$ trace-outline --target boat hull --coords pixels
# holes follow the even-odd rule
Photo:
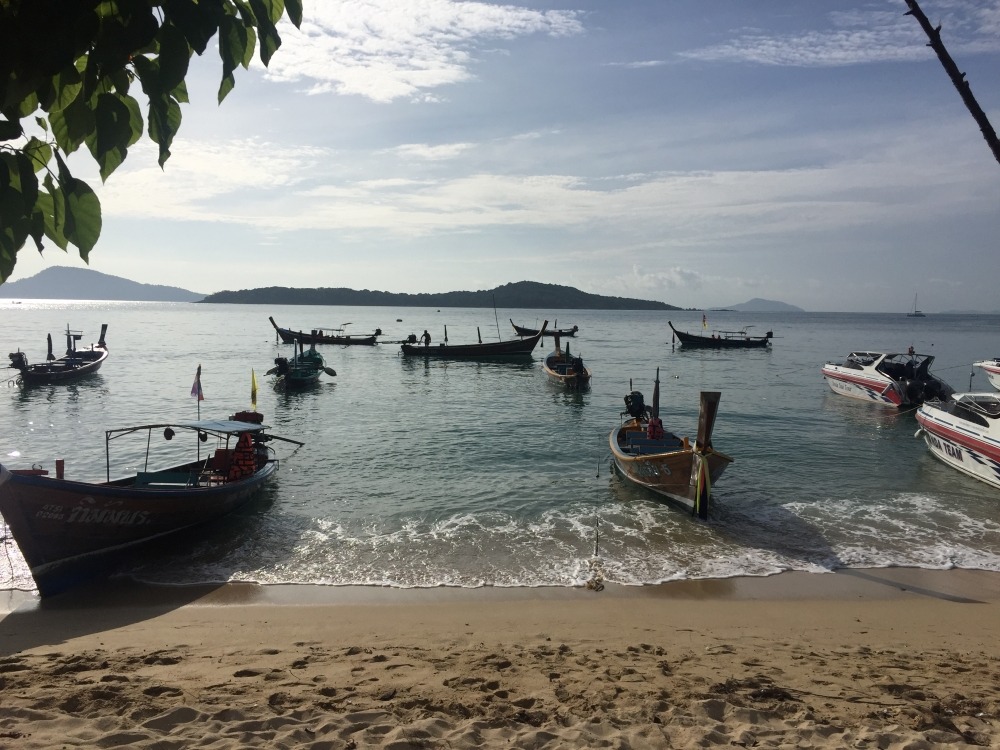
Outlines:
[[[108,356],[108,349],[99,347],[88,350],[77,351],[72,357],[65,357],[49,362],[31,365],[20,371],[20,381],[26,386],[57,384],[72,382],[95,373],[99,370]]]
[[[859,400],[895,408],[904,404],[905,398],[899,386],[892,380],[864,376],[857,371],[834,365],[825,365],[821,371],[829,386],[834,393]]]
[[[305,332],[279,327],[272,317],[268,317],[282,343],[303,344],[310,345],[315,344],[338,345],[358,345],[373,346],[378,343],[376,335],[357,336],[349,335],[326,335],[316,331]]]
[[[573,370],[572,358],[567,359],[561,352],[551,352],[543,362],[543,370],[548,381],[559,386],[572,390],[580,390],[589,387],[592,375],[591,370],[584,365],[582,373]]]
[[[536,335],[529,338],[483,343],[459,345],[438,344],[437,346],[405,343],[401,345],[401,353],[405,356],[420,356],[430,358],[478,359],[530,357],[536,346],[544,334],[547,325],[547,321]]]
[[[695,450],[686,439],[678,440],[675,448],[656,453],[634,453],[628,449],[628,442],[625,436],[629,431],[640,431],[641,424],[633,422],[612,431],[608,437],[614,467],[623,478],[664,498],[671,503],[694,514],[706,516],[712,487],[733,460],[728,456],[710,449],[703,454]],[[711,481],[707,483],[699,475],[704,466]]]
[[[669,320],[668,324],[677,340],[685,347],[696,348],[730,349],[765,348],[771,347],[771,336],[764,336],[735,335],[731,337],[715,336],[717,337],[698,335],[680,331],[673,327]]]
[[[953,404],[928,403],[921,406],[915,413],[920,429],[916,435],[921,436],[932,455],[950,466],[995,488],[1000,490],[1000,417],[995,416],[984,426],[963,417]]]
[[[983,370],[993,388],[1000,390],[1000,358],[993,358],[995,359],[980,361],[973,364]]]
[[[36,582],[40,595],[47,596],[66,589],[112,564],[135,547],[189,528],[209,523],[231,513],[250,501],[277,469],[277,461],[268,461],[252,475],[236,481],[202,486],[134,487],[135,478],[109,483],[94,484],[13,472],[0,465],[0,510]],[[195,471],[203,462],[197,462],[173,468],[170,472]]]
[[[544,336],[553,337],[557,336],[562,337],[574,337],[579,328],[575,327],[571,329],[546,329]],[[510,319],[511,324],[518,336],[535,336],[539,331],[539,329],[532,329],[517,325]]]

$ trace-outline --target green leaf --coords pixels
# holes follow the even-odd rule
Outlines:
[[[65,197],[66,221],[66,237],[70,242],[78,247],[81,257],[85,262],[89,261],[89,254],[95,245],[100,235],[102,224],[100,203],[96,195],[86,183],[76,178],[72,178],[61,186]]]
[[[179,105],[175,100],[168,96],[164,96],[157,99],[149,99],[148,131],[150,138],[159,145],[159,157],[158,162],[161,168],[170,156],[169,146],[171,145],[173,138],[180,126],[182,116]]]
[[[93,136],[88,139],[88,144],[94,157],[99,160],[103,155],[110,151],[127,146],[131,137],[130,114],[129,109],[117,95],[108,93],[98,95],[96,109],[95,130]]]
[[[274,52],[280,47],[281,41],[278,32],[270,18],[270,11],[264,0],[249,0],[257,20],[260,45],[260,58],[263,64],[267,66]]]
[[[36,124],[45,132],[49,132],[49,124],[47,119],[38,115],[35,119]]]
[[[46,176],[44,181],[45,191],[40,191],[36,204],[36,210],[42,213],[44,225],[44,233],[62,250],[67,250],[69,242],[65,234],[65,198],[61,189],[55,183],[50,174]]]
[[[221,104],[222,102],[235,86],[235,77],[230,73],[229,75],[224,75],[220,84],[217,97],[218,103]]]
[[[34,172],[38,172],[45,168],[51,160],[53,154],[51,145],[33,136],[24,147],[23,152],[30,161],[33,167]]]
[[[72,153],[83,143],[86,138],[95,128],[95,115],[93,111],[81,95],[61,111],[50,113],[50,121],[57,146],[67,154]]]
[[[20,138],[23,132],[21,125],[19,121],[14,121],[0,120],[0,141],[6,141]]]
[[[164,24],[158,33],[159,47],[159,55],[160,91],[171,91],[185,80],[188,70],[190,58],[192,51],[182,32],[175,26],[171,24]]]
[[[51,79],[55,94],[55,98],[48,111],[59,111],[70,105],[79,95],[83,86],[81,73],[73,64],[66,67]]]
[[[30,225],[28,219],[29,212],[34,204],[34,197],[37,193],[37,182],[31,169],[30,160],[20,154],[0,152],[0,257],[7,259],[15,255],[27,240]],[[13,268],[13,260],[0,260],[0,273],[5,267]],[[29,177],[25,172],[31,172]],[[27,177],[28,183],[24,184]]]
[[[303,11],[303,6],[301,0],[285,0],[286,10],[290,20],[297,29],[301,26]]]

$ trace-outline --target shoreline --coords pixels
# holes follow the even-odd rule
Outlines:
[[[125,580],[109,580],[86,584],[49,599],[39,600],[36,592],[6,589],[0,595],[0,617],[18,611],[65,606],[74,609],[87,603],[103,607],[184,605],[189,606],[296,606],[401,605],[527,601],[587,601],[596,598],[635,598],[737,601],[850,600],[861,599],[877,601],[914,595],[962,603],[980,603],[1000,600],[1000,572],[959,568],[939,569],[892,567],[884,568],[844,568],[824,573],[786,571],[767,576],[737,576],[729,578],[683,580],[638,586],[603,583],[598,591],[582,586],[499,587],[495,586],[402,588],[387,586],[344,586],[309,584],[278,584],[234,583],[183,585],[142,584]]]
[[[585,589],[385,589],[239,585],[165,588],[107,584],[21,605],[0,617],[0,735],[27,749],[65,746],[202,747],[232,749],[261,746],[330,748],[617,747],[947,748],[959,744],[1000,746],[1000,572],[890,568],[667,583],[656,586]]]

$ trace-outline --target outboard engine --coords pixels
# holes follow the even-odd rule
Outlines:
[[[416,344],[418,340],[416,335],[412,333],[410,334],[409,334],[406,340],[406,343],[412,344]]]
[[[645,410],[644,397],[641,392],[634,390],[624,397],[627,412],[634,418],[638,419],[645,415]]]
[[[375,336],[379,336],[383,335],[382,329],[380,328],[376,328],[373,334]]]
[[[289,373],[289,366],[288,359],[283,357],[279,357],[274,360],[276,366],[276,370],[277,374],[282,375]]]
[[[20,352],[10,353],[9,356],[11,363],[10,367],[23,371],[28,369],[28,361],[25,353],[18,351]]]

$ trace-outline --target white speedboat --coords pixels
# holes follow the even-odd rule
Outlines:
[[[986,374],[992,386],[1000,391],[1000,357],[989,360],[985,360],[973,363],[974,365],[982,369]]]
[[[952,387],[928,372],[934,356],[913,353],[912,347],[907,353],[886,353],[863,351],[851,352],[842,363],[829,362],[821,368],[822,374],[834,392],[842,395],[891,407],[900,407],[922,404],[925,400],[945,399],[955,391]]]
[[[927,401],[917,410],[916,417],[920,427],[915,436],[922,437],[933,455],[953,467],[1000,490],[1000,396],[996,393],[961,393],[953,395],[948,401]]]

